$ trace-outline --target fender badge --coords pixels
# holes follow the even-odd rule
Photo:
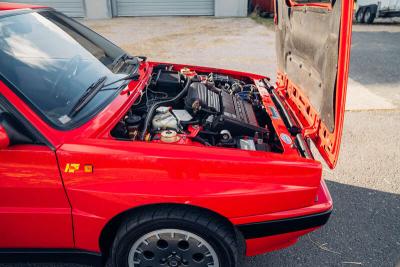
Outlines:
[[[93,173],[93,165],[89,164],[85,164],[87,165],[84,165],[84,172],[87,173]]]
[[[80,165],[82,164],[74,163],[68,163],[67,165],[66,163],[65,171],[63,172],[68,173],[75,173],[79,171],[80,169]],[[86,173],[93,173],[93,165],[89,164],[85,164],[83,168],[83,172]]]
[[[67,165],[66,163],[65,172],[66,173],[76,173],[74,172],[79,171],[80,165],[81,164],[73,163],[68,163]]]
[[[281,140],[286,144],[288,145],[292,145],[292,139],[286,134],[282,133],[280,136]]]

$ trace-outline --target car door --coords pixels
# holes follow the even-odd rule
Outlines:
[[[68,199],[64,190],[58,167],[55,153],[51,147],[45,143],[39,133],[20,116],[8,102],[0,94],[0,125],[11,141],[9,145],[0,149],[0,248],[73,248],[73,240],[71,210]],[[17,135],[19,142],[13,144],[13,136]]]

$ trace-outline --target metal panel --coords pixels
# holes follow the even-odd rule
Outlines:
[[[74,17],[85,17],[85,10],[83,0],[49,0],[45,1],[37,0],[6,0],[6,2],[26,3],[31,4],[41,5],[55,8],[59,11],[64,13],[69,16]]]
[[[177,16],[181,15],[185,16],[194,15],[214,15],[214,0],[115,0],[115,10],[114,14],[118,16]]]

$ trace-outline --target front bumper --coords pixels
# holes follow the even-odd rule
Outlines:
[[[285,219],[255,223],[246,224],[237,226],[238,230],[242,233],[245,239],[259,238],[293,232],[305,230],[322,226],[326,224],[331,214],[332,210],[329,210],[324,212],[305,216]]]
[[[280,212],[278,213],[261,215],[243,218],[236,218],[232,220],[233,222],[246,240],[246,252],[247,256],[251,256],[264,253],[289,246],[295,243],[299,237],[308,233],[326,224],[329,219],[332,212],[333,206],[332,200],[326,185],[322,179],[314,205],[299,209]]]

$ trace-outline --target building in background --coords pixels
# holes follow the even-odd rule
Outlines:
[[[3,2],[14,2],[36,4],[50,6],[70,16],[79,18],[98,19],[126,16],[206,16],[229,17],[245,17],[248,13],[248,0],[6,0]]]
[[[260,13],[264,12],[265,13],[273,14],[274,12],[274,0],[250,0],[251,2],[251,9],[252,11],[255,10]]]

